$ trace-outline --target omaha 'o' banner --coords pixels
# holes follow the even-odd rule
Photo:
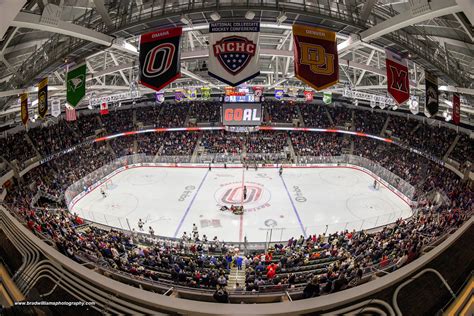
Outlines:
[[[318,91],[322,90],[338,83],[339,73],[336,33],[328,30],[301,25],[293,25],[294,53],[294,60],[295,76],[299,79]]]
[[[180,41],[182,33],[182,27],[164,29],[141,35],[140,40],[139,67],[140,83],[149,88],[159,91],[166,86],[181,76],[180,69]]]

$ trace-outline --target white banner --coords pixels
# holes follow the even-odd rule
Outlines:
[[[220,22],[210,23],[209,30],[210,34],[209,39],[209,56],[208,71],[209,75],[223,82],[232,86],[236,86],[257,76],[260,74],[259,67],[259,38],[260,26],[259,22],[245,21],[240,22]]]
[[[368,101],[374,101],[378,103],[381,108],[380,104],[385,103],[383,104],[388,105],[392,106],[395,105],[393,98],[384,96],[382,95],[376,95],[368,93],[357,91],[351,90],[347,88],[345,88],[343,92],[344,97],[356,99]]]
[[[103,103],[113,103],[119,101],[133,99],[138,98],[141,96],[140,91],[137,90],[132,92],[130,91],[112,95],[100,97],[101,98],[92,98],[88,101],[90,106],[100,105]]]
[[[51,115],[54,117],[58,117],[61,113],[60,100],[58,99],[55,99],[51,100]]]

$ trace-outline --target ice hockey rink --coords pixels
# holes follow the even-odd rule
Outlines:
[[[74,212],[87,219],[100,223],[125,229],[138,229],[139,218],[145,222],[144,231],[147,233],[150,225],[157,236],[181,237],[184,232],[191,234],[193,223],[197,224],[200,237],[204,234],[211,240],[215,235],[221,240],[232,242],[243,241],[245,236],[249,242],[269,240],[271,231],[271,241],[285,240],[302,235],[318,234],[326,232],[331,233],[345,229],[367,229],[392,222],[401,217],[411,216],[411,209],[407,203],[383,185],[377,190],[373,188],[374,178],[364,172],[346,167],[286,168],[280,178],[277,168],[244,169],[240,168],[215,169],[200,168],[140,167],[126,170],[115,175],[108,184],[100,186],[107,194],[104,198],[99,187],[91,191],[70,208]],[[247,198],[243,203],[245,211],[242,216],[219,210],[223,205],[242,204],[243,182],[247,188]]]

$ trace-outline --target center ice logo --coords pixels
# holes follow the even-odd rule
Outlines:
[[[244,198],[243,190],[244,191],[242,186],[239,187],[229,188],[224,194],[221,200],[222,203],[229,204],[239,204],[241,203],[246,204],[252,202],[259,201],[262,191],[261,187],[251,186],[247,186],[247,194]]]
[[[265,208],[270,206],[269,201],[271,197],[271,194],[262,184],[254,182],[246,182],[247,193],[244,199],[242,182],[233,182],[231,183],[223,183],[215,193],[215,199],[218,206],[243,205],[246,211],[254,211],[260,209]]]

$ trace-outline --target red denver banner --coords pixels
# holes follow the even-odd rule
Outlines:
[[[407,64],[407,61],[396,54],[386,49],[386,60],[387,82],[387,89],[389,94],[393,97],[396,102],[400,105],[404,103],[408,100],[410,96],[409,91],[409,76]]]
[[[452,100],[453,111],[452,118],[453,116],[453,121],[455,124],[459,124],[460,122],[460,98],[459,94],[455,94],[457,93],[453,94],[453,102]]]
[[[318,91],[325,89],[337,83],[339,78],[338,59],[336,33],[328,30],[302,25],[293,25],[294,53],[294,60],[295,76]]]

